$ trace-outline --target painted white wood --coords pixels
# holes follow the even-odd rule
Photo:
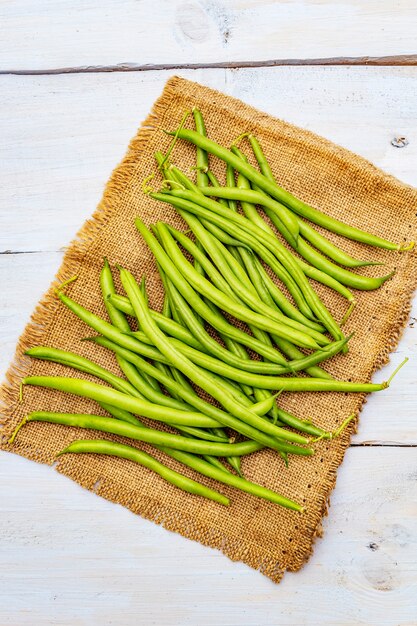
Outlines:
[[[357,444],[362,443],[417,444],[417,424],[415,406],[415,381],[417,377],[417,329],[411,319],[397,350],[392,356],[390,364],[375,374],[374,381],[381,381],[387,378],[396,366],[407,356],[410,360],[397,376],[391,387],[383,392],[376,393],[369,397],[361,415],[359,430],[353,441]],[[15,345],[36,303],[48,287],[61,262],[62,252],[45,252],[32,254],[0,255],[0,283],[3,295],[0,301],[0,379],[2,379],[15,350]],[[411,316],[417,319],[417,299]]]
[[[56,250],[66,245],[97,204],[112,169],[123,156],[129,141],[159,95],[167,78],[174,72],[49,76],[0,76],[2,140],[0,144],[0,190],[3,209],[0,213],[0,251]],[[390,173],[411,184],[417,185],[417,155],[416,128],[417,92],[416,88],[417,68],[332,67],[280,68],[181,71],[181,75],[224,91],[274,115],[314,131],[362,155]],[[400,149],[391,146],[391,138],[402,135],[408,137],[409,145]]]
[[[218,624],[222,626],[332,625],[414,626],[417,614],[416,519],[416,447],[350,448],[339,473],[329,518],[324,520],[325,541],[318,540],[313,558],[299,574],[287,574],[279,588],[249,568],[143,520],[123,508],[103,501],[47,468],[6,453],[0,455],[0,624],[7,626],[119,624],[177,626]],[[105,182],[171,72],[151,72],[140,74],[117,74],[23,77],[0,77],[1,106],[0,185],[0,250],[39,251],[34,254],[0,255],[0,378],[5,370],[28,316],[59,266],[63,247],[97,204]],[[180,72],[185,76],[233,94],[266,111],[324,135],[366,157],[403,180],[416,185],[415,68],[282,68],[233,71],[215,70]],[[187,62],[198,60],[201,49],[215,60],[234,58],[263,58],[275,56],[308,56],[411,53],[414,3],[358,2],[278,3],[298,18],[292,22],[267,19],[277,3],[238,2],[245,15],[245,37],[238,17],[228,41],[239,41],[240,50],[219,45],[219,26],[204,43],[185,43],[171,25],[171,13],[179,3],[152,3],[153,14],[162,25],[159,52],[178,48]],[[155,24],[145,34],[135,17],[142,11],[149,16],[149,3],[79,3],[5,2],[0,9],[0,67],[51,67],[128,61],[157,63]],[[416,331],[411,323],[391,361],[390,369],[406,355],[412,357],[389,390],[371,397],[364,409],[356,442],[417,444],[413,385],[416,373]],[[195,10],[213,10],[219,3],[189,3],[190,32],[195,32]],[[404,149],[394,149],[389,142],[394,135],[406,135],[411,143]],[[262,10],[262,25],[273,33],[266,48],[257,21]],[[153,44],[152,58],[144,56]]]
[[[400,0],[394,3],[389,0],[294,0],[283,2],[267,0],[172,0],[112,1],[60,0],[16,0],[2,3],[0,26],[0,69],[36,69],[123,64],[207,63],[211,62],[346,56],[378,56],[416,53],[415,43],[416,3],[409,0]]]
[[[248,567],[230,561],[219,553],[171,533],[89,493],[47,467],[34,464],[9,454],[0,454],[0,561],[0,623],[4,626],[89,626],[94,625],[157,626],[304,626],[371,626],[411,626],[417,622],[417,545],[415,539],[415,521],[417,512],[416,471],[416,450],[393,448],[357,448],[349,450],[339,473],[337,486],[332,497],[331,516],[324,520],[324,540],[317,540],[313,557],[298,574],[287,573],[279,587]]]

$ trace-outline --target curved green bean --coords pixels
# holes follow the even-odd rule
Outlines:
[[[9,440],[9,444],[13,443],[20,429],[29,422],[39,421],[95,430],[117,435],[144,442],[161,447],[166,447],[170,449],[181,450],[195,454],[208,454],[212,456],[246,455],[248,448],[247,443],[253,442],[231,443],[216,443],[193,439],[174,434],[130,424],[121,420],[88,414],[66,414],[62,413],[38,411],[27,415],[17,427]],[[308,448],[301,448],[285,443],[286,448],[294,449],[307,456],[311,455],[313,451]],[[53,378],[51,377],[31,377],[31,384],[43,384],[42,378]]]
[[[199,483],[164,465],[150,455],[134,447],[123,444],[102,440],[79,440],[72,443],[64,449],[56,454],[57,457],[67,454],[99,454],[117,457],[135,462],[149,469],[159,475],[163,479],[184,491],[215,501],[223,505],[227,506],[231,503],[227,497]]]
[[[196,158],[197,170],[197,184],[200,186],[206,186],[208,183],[208,178],[207,174],[208,166],[208,157],[207,153],[204,149],[197,147],[197,154]],[[192,111],[193,113],[196,130],[199,133],[206,136],[206,130],[204,120],[200,110],[194,107]]]

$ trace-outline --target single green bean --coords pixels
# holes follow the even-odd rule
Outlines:
[[[306,420],[302,420],[298,418],[284,410],[278,407],[278,414],[280,421],[297,430],[313,436],[328,439],[332,438],[332,433],[324,430],[320,427],[316,426],[310,421]]]
[[[126,437],[131,439],[178,450],[182,450],[197,454],[208,454],[214,456],[241,455],[246,454],[247,448],[246,442],[238,443],[216,443],[197,440],[161,431],[145,428],[116,419],[88,414],[69,414],[39,411],[28,414],[16,428],[9,441],[10,445],[14,442],[15,438],[22,426],[29,422],[40,421],[77,427],[90,429]],[[28,384],[34,384],[44,386],[45,380],[40,380],[53,377],[28,377]],[[308,448],[299,448],[307,455],[311,454]],[[286,443],[286,447],[297,448]]]
[[[148,454],[134,447],[123,444],[102,440],[79,440],[73,442],[68,446],[57,454],[57,457],[67,454],[99,454],[117,457],[135,462],[151,470],[160,476],[165,480],[184,491],[215,501],[226,506],[230,504],[229,499],[223,495],[199,483],[164,465]]]
[[[201,148],[197,148],[197,155],[196,159],[197,169],[197,184],[200,186],[208,186],[208,178],[207,174],[208,164],[208,156],[206,151]],[[194,120],[196,128],[196,131],[206,137],[206,130],[204,120],[200,110],[194,107],[193,112]]]
[[[354,268],[366,266],[380,265],[383,263],[377,262],[359,260],[349,255],[322,235],[311,226],[299,218],[299,222],[300,234],[316,248],[337,263],[346,267]]]

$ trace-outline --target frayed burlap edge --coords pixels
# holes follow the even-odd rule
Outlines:
[[[254,542],[245,542],[225,536],[217,528],[209,528],[196,522],[192,517],[166,507],[161,502],[145,498],[130,496],[115,483],[107,479],[86,483],[74,468],[62,468],[59,463],[54,463],[55,469],[91,491],[110,501],[118,503],[145,518],[204,545],[219,549],[233,561],[240,561],[259,571],[276,583],[280,581],[286,570],[298,571],[313,553],[315,539],[322,535],[321,519],[328,513],[330,495],[336,483],[337,470],[349,445],[351,436],[358,420],[338,441],[337,453],[330,467],[326,482],[322,486],[321,497],[316,506],[308,511],[309,533],[302,537],[293,563],[287,568],[281,566],[276,555]],[[178,90],[184,79],[173,77],[168,81],[162,94],[130,144],[125,158],[113,172],[107,184],[101,201],[93,215],[81,228],[65,253],[62,263],[49,289],[40,301],[18,342],[14,358],[6,374],[6,378],[0,389],[1,423],[4,427],[12,417],[18,401],[20,383],[28,371],[30,359],[23,354],[30,347],[40,342],[53,319],[59,304],[55,294],[57,286],[76,274],[89,248],[112,213],[118,209],[119,197],[125,183],[134,172],[134,168],[152,133],[158,129],[158,120],[169,107],[170,99]],[[417,287],[417,274],[410,273],[410,280],[402,294],[401,313],[384,341],[384,349],[375,357],[372,373],[389,362],[389,355],[396,347],[405,327],[410,312],[413,293]],[[342,158],[362,162],[363,166],[391,181],[396,180],[391,176],[382,172],[366,160],[308,131],[303,130],[303,140],[307,137],[322,149],[330,150]],[[270,117],[245,104],[244,110],[248,118],[264,124],[266,120],[274,121]],[[18,450],[21,456],[34,460],[33,450],[27,448]],[[289,134],[298,133],[298,128],[290,124],[284,124]],[[357,416],[366,400],[366,396],[362,394],[358,403]],[[208,94],[212,95],[218,92],[198,85],[199,89],[207,89]],[[0,448],[10,450],[4,437]],[[409,259],[417,256],[414,252]]]

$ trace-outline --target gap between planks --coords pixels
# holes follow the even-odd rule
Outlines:
[[[104,66],[87,66],[56,68],[49,69],[1,70],[0,75],[45,75],[91,73],[122,72],[136,72],[193,69],[232,69],[289,66],[341,66],[345,65],[356,66],[417,66],[417,53],[409,55],[348,57],[337,57],[302,59],[276,59],[260,61],[230,61],[207,63],[148,64],[126,63]]]

